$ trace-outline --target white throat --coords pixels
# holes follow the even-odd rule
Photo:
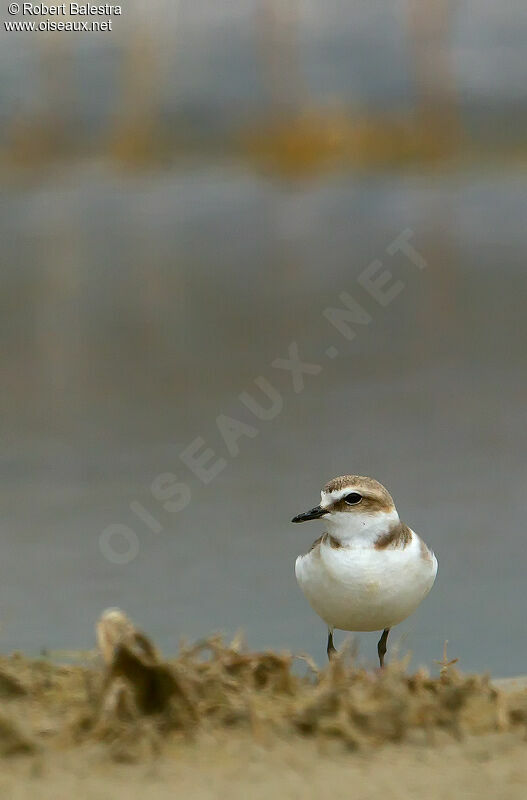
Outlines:
[[[369,547],[373,545],[377,539],[400,521],[397,511],[394,507],[390,512],[380,511],[371,514],[358,512],[334,512],[322,518],[327,532],[341,544],[347,546]]]

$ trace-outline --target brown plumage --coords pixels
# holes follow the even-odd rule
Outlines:
[[[316,548],[323,543],[328,544],[334,549],[340,549],[342,546],[340,542],[335,538],[328,533],[324,533],[324,534],[316,539],[311,546],[308,552],[310,552]]]
[[[384,486],[374,479],[365,476],[353,475],[345,475],[333,479],[324,486],[323,490],[326,494],[347,489],[351,492],[358,491],[362,496],[362,500],[360,504],[360,511],[363,513],[374,513],[380,511],[391,511],[394,507],[394,500]],[[356,507],[347,505],[344,499],[340,499],[331,505],[332,510],[353,513]]]
[[[412,536],[411,530],[404,523],[401,522],[391,527],[384,533],[380,535],[374,543],[375,549],[382,550],[390,548],[395,549],[403,549],[411,542]]]

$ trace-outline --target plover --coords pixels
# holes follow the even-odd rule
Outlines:
[[[325,523],[325,533],[313,543],[309,552],[298,557],[295,564],[296,578],[310,605],[328,626],[327,653],[329,658],[336,652],[333,642],[333,629],[349,631],[383,631],[378,644],[379,666],[383,667],[389,630],[413,613],[432,588],[437,572],[437,561],[434,554],[420,537],[400,520],[391,495],[378,481],[365,476],[345,475],[334,479],[325,485],[321,493],[321,504],[293,518],[294,523],[320,519]]]

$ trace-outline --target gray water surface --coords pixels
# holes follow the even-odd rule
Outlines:
[[[526,413],[525,409],[526,179],[523,173],[328,175],[297,185],[252,175],[235,163],[191,165],[167,172],[122,178],[96,163],[13,191],[0,220],[3,257],[0,316],[4,389],[0,400],[2,443],[0,503],[3,547],[0,569],[0,649],[83,648],[93,643],[94,620],[105,606],[120,605],[170,653],[181,638],[245,629],[250,646],[304,650],[323,660],[326,633],[295,584],[293,561],[321,532],[318,524],[291,526],[290,517],[316,503],[321,484],[337,474],[353,472],[375,476],[392,490],[402,518],[425,538],[440,560],[437,585],[417,613],[393,632],[393,640],[419,664],[441,657],[444,639],[465,670],[489,670],[501,676],[524,672],[527,647],[525,616],[525,489]],[[322,312],[349,291],[373,318],[349,342],[330,324]],[[376,258],[406,285],[389,306],[381,307],[358,283],[358,275]],[[215,479],[205,486],[181,460],[181,452],[198,436],[228,463]],[[263,375],[283,397],[283,410],[270,422],[257,421],[237,398],[244,389],[264,401],[252,382]],[[112,563],[101,553],[100,533],[115,522],[132,528],[139,553],[129,564]],[[191,488],[191,503],[179,513],[168,513],[150,491],[153,479],[168,471]],[[304,376],[305,388],[296,394],[289,372],[270,366],[275,358],[285,358],[293,341],[302,360],[322,365],[320,374]],[[244,421],[258,433],[238,439],[239,455],[230,456],[216,426],[220,413]],[[388,256],[386,246],[407,227],[428,266],[420,271],[402,255]],[[361,654],[373,663],[376,635],[360,636]],[[151,514],[146,523],[129,508],[134,501]]]

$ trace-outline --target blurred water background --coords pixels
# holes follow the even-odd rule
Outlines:
[[[316,503],[323,482],[347,471],[374,475],[391,489],[403,519],[423,535],[439,556],[437,585],[423,606],[392,637],[421,664],[441,657],[444,639],[465,670],[491,670],[499,676],[525,672],[525,526],[527,153],[527,14],[523,0],[373,0],[362,2],[291,0],[181,0],[173,2],[126,3],[110,34],[0,34],[1,307],[1,476],[0,645],[3,650],[80,647],[92,644],[94,619],[107,605],[120,605],[170,653],[181,638],[244,628],[250,646],[301,649],[323,661],[326,632],[295,585],[293,561],[319,534],[318,526],[290,526],[290,517]],[[345,341],[322,314],[345,291],[352,293],[373,317],[352,342]],[[357,283],[361,271],[377,258],[406,284],[399,296],[383,309]],[[257,422],[237,397],[247,390],[264,402],[253,381],[261,375],[271,381],[283,397],[283,410],[270,422]],[[199,435],[227,464],[207,486],[181,461],[181,452]],[[156,476],[169,472],[188,485],[193,496],[184,510],[169,514],[151,491]],[[111,524],[128,525],[137,555],[120,565],[103,556],[100,534]],[[305,390],[295,394],[289,372],[271,366],[296,341],[301,359],[322,365],[320,375],[305,375]],[[225,413],[259,430],[239,440],[240,455],[229,456],[215,421]],[[406,228],[429,266],[423,272],[385,249]],[[376,635],[360,636],[360,651],[373,662]]]

